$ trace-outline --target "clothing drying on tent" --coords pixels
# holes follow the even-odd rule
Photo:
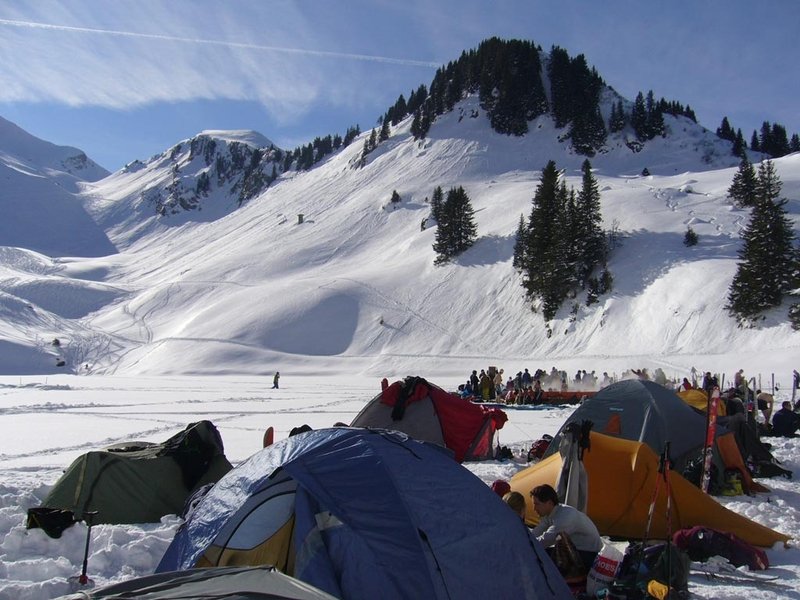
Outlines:
[[[137,578],[98,589],[86,591],[63,597],[59,600],[169,600],[209,599],[244,600],[336,600],[336,598],[313,587],[281,573],[272,566],[240,567],[202,569],[164,573]]]
[[[102,450],[87,452],[74,461],[56,483],[39,508],[29,509],[27,527],[41,527],[53,537],[58,537],[65,527],[82,518],[88,512],[98,512],[92,519],[93,524],[106,523],[116,524],[157,522],[167,514],[180,514],[187,499],[195,489],[207,483],[215,482],[233,467],[224,456],[222,440],[215,426],[207,420],[188,425],[186,429],[162,443],[134,442],[119,444]]]
[[[481,480],[458,464],[440,447],[412,439],[401,432],[352,428],[319,429],[288,438],[258,452],[221,479],[207,494],[179,530],[157,568],[157,572],[214,566],[273,564],[287,574],[345,600],[355,599],[570,598],[568,587],[539,543],[532,539],[517,515]]]
[[[457,462],[494,459],[495,433],[507,422],[507,416],[501,409],[487,407],[473,403],[455,394],[449,393],[419,377],[408,377],[401,381],[396,381],[370,401],[352,421],[351,426],[390,429],[401,431],[414,438],[444,446],[452,450]]]
[[[588,475],[589,489],[587,513],[602,535],[641,540],[645,533],[649,508],[659,474],[659,456],[646,444],[592,432],[590,436],[591,448],[583,454],[583,464]],[[756,546],[770,547],[776,542],[790,540],[789,536],[772,530],[727,509],[675,472],[670,472],[671,497],[671,527],[673,531],[700,525],[731,533]],[[539,521],[527,494],[536,486],[543,484],[554,485],[562,467],[562,457],[557,453],[514,475],[510,481],[512,489],[526,496],[526,523],[534,524]],[[666,495],[659,493],[649,534],[651,539],[667,539]]]

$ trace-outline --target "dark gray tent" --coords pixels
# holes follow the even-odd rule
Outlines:
[[[210,599],[221,600],[336,600],[332,596],[310,585],[283,574],[270,566],[253,567],[225,567],[162,573],[127,581],[96,590],[82,592],[64,597],[60,600],[206,600]]]
[[[28,513],[28,527],[41,527],[53,537],[58,537],[63,529],[75,520],[82,520],[87,513],[97,511],[92,523],[136,523],[157,522],[166,514],[180,514],[189,495],[203,484],[217,481],[233,467],[224,456],[222,441],[215,426],[210,421],[201,421],[190,425],[163,443],[131,442],[84,454],[75,460],[56,483],[40,507],[30,509]],[[61,519],[58,525],[51,527],[54,518]]]
[[[558,451],[563,432],[571,422],[593,421],[593,431],[616,437],[645,443],[658,454],[662,453],[666,442],[670,442],[670,458],[675,469],[682,472],[687,462],[692,460],[703,446],[707,429],[705,415],[687,404],[674,392],[654,382],[634,379],[621,381],[610,385],[584,401],[565,422],[550,444],[544,456],[548,456]]]

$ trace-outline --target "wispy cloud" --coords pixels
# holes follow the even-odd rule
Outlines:
[[[6,26],[92,34],[108,35],[135,38],[208,45],[253,50],[337,59],[364,61],[415,67],[434,68],[440,67],[441,63],[371,55],[316,50],[297,48],[272,46],[231,41],[182,37],[158,34],[72,26],[6,19],[0,19],[0,25]]]
[[[364,40],[332,32],[330,15],[314,15],[314,20],[292,3],[229,6],[210,3],[115,3],[100,12],[94,2],[63,3],[55,1],[40,9],[38,3],[24,10],[17,5],[5,6],[0,14],[0,102],[51,102],[73,106],[97,106],[124,110],[161,102],[180,102],[198,100],[242,100],[259,102],[278,124],[297,122],[313,107],[385,106],[408,86],[400,81],[426,82],[441,63],[386,55],[391,52],[342,52],[343,40]],[[361,44],[348,43],[347,49],[385,48],[371,40]]]

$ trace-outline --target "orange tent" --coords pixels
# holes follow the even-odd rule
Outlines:
[[[693,388],[691,389],[677,392],[677,394],[683,401],[704,413],[707,412],[708,397],[705,391],[697,388]],[[727,414],[725,401],[721,399],[718,403],[718,416],[726,416]]]
[[[640,540],[645,534],[648,512],[657,480],[661,476],[658,472],[659,457],[645,444],[591,432],[591,450],[585,452],[583,461],[588,475],[589,483],[587,513],[597,526],[602,535]],[[732,533],[753,545],[768,547],[779,541],[787,542],[791,537],[761,525],[727,509],[675,472],[671,470],[669,477],[671,488],[671,530],[701,525]],[[522,493],[526,500],[526,523],[532,525],[538,522],[538,516],[533,509],[529,493],[536,485],[547,484],[554,486],[562,465],[560,454],[555,454],[516,474],[510,481],[512,490]],[[666,502],[665,486],[662,479],[649,536],[653,539],[665,539],[667,535]]]

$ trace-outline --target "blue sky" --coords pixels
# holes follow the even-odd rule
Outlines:
[[[692,106],[700,122],[713,131],[725,116],[748,137],[765,120],[782,123],[790,133],[800,132],[800,78],[798,74],[800,1],[772,0],[767,3],[739,0],[673,0],[669,2],[638,0],[452,0],[227,0],[39,0],[27,2],[0,0],[0,115],[45,140],[81,148],[106,168],[114,171],[133,159],[145,159],[204,129],[255,129],[286,149],[330,133],[344,133],[354,123],[367,130],[399,96],[432,79],[436,67],[491,36],[531,39],[547,50],[555,43],[574,55],[582,52],[610,86],[631,100],[641,89]]]

